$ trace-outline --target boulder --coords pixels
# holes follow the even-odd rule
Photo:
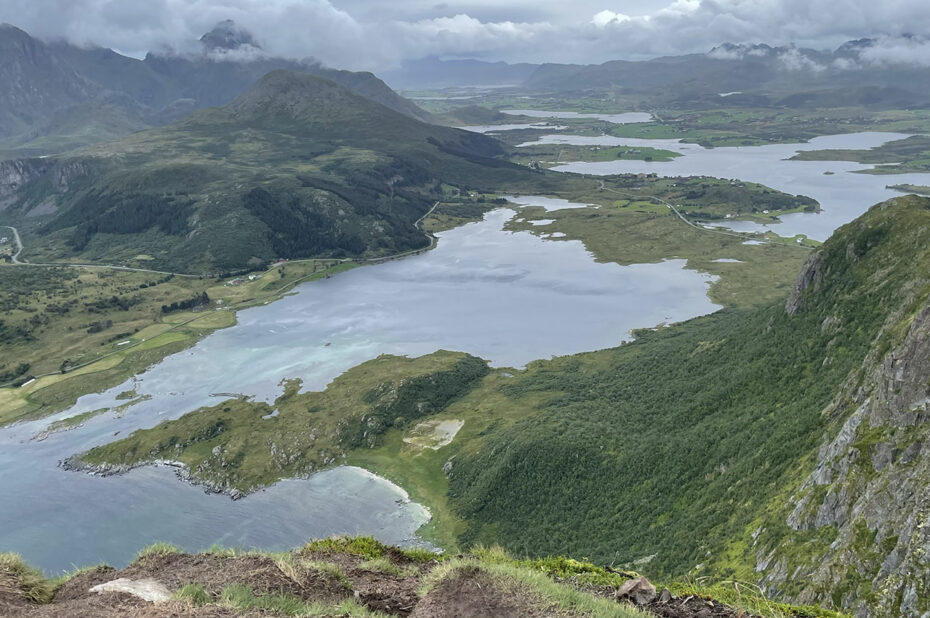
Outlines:
[[[617,591],[616,596],[618,600],[625,600],[637,605],[645,605],[651,603],[657,597],[656,587],[644,577],[638,577],[624,582]]]

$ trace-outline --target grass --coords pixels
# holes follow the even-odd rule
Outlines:
[[[133,560],[133,563],[147,558],[155,558],[164,556],[184,553],[183,549],[175,545],[163,542],[157,542],[140,550],[136,555]]]
[[[337,378],[322,392],[298,393],[300,381],[290,381],[274,405],[248,400],[230,400],[188,414],[150,429],[137,431],[122,440],[94,448],[80,456],[87,463],[135,463],[166,457],[186,463],[201,481],[221,483],[248,492],[288,477],[302,476],[330,465],[350,449],[377,447],[391,426],[403,426],[432,411],[439,411],[445,403],[472,388],[488,370],[485,362],[465,354],[440,351],[417,358],[396,357],[385,355],[354,368]],[[229,460],[240,462],[233,471],[222,462]],[[274,418],[263,418],[276,409],[278,413]],[[174,444],[184,444],[179,451]]]
[[[249,586],[235,585],[225,586],[217,600],[218,604],[240,611],[255,610],[288,616],[313,617],[326,617],[334,615],[345,616],[352,618],[386,618],[383,614],[369,610],[352,600],[348,600],[338,604],[329,604],[316,602],[308,603],[296,597],[280,593],[259,595],[254,594]]]
[[[53,433],[70,429],[80,425],[86,421],[94,417],[107,412],[110,408],[100,408],[63,419],[54,422],[49,424],[44,431],[48,433]]]
[[[204,605],[211,602],[212,598],[206,590],[203,584],[195,583],[189,583],[180,588],[174,595],[176,599],[197,607]]]
[[[18,554],[8,553],[0,553],[0,591],[19,595],[33,603],[48,603],[53,596],[54,588],[51,582],[38,570],[27,565]]]
[[[633,572],[610,570],[585,560],[579,560],[563,556],[552,556],[530,559],[516,559],[500,546],[487,547],[479,544],[471,549],[471,554],[483,563],[488,564],[500,564],[514,566],[544,573],[550,577],[556,577],[562,579],[569,579],[583,586],[619,588],[625,581],[640,576]]]
[[[624,264],[655,263],[674,257],[687,259],[686,268],[716,275],[718,279],[710,286],[709,295],[712,300],[725,306],[747,307],[760,305],[785,296],[789,291],[808,252],[805,248],[779,243],[744,245],[745,237],[717,233],[688,226],[666,208],[649,205],[644,209],[627,203],[616,207],[611,200],[599,209],[570,209],[546,212],[539,208],[524,207],[521,212],[524,223],[509,222],[506,229],[527,231],[539,235],[558,231],[565,234],[564,240],[580,240],[598,261]],[[531,222],[538,219],[555,219],[553,224],[535,227]],[[721,258],[738,259],[740,263],[723,263],[714,261]]]
[[[42,376],[24,388],[0,387],[0,426],[50,414],[70,406],[81,395],[114,386],[168,355],[190,346],[214,330],[235,325],[235,310],[275,300],[296,284],[333,275],[356,266],[346,263],[308,261],[286,264],[286,277],[277,276],[280,266],[270,270],[262,278],[235,286],[220,284],[213,280],[175,278],[149,286],[158,277],[143,273],[75,271],[58,275],[64,282],[53,278],[33,290],[28,275],[42,275],[43,270],[0,265],[0,282],[9,296],[0,296],[0,302],[14,303],[15,308],[4,314],[4,325],[28,328],[29,339],[4,341],[0,335],[0,349],[10,358],[17,358],[30,364],[28,375]],[[204,291],[226,310],[161,314],[160,305],[192,297]],[[135,303],[126,311],[116,306],[97,310],[97,303],[115,297],[130,299]],[[97,334],[85,333],[87,322],[104,319],[112,321],[112,326]],[[29,321],[36,314],[52,316],[47,322],[33,327]],[[55,307],[71,306],[66,313],[58,313]],[[59,371],[66,360],[66,373]],[[125,339],[130,345],[118,346]],[[114,333],[125,335],[114,339]]]
[[[846,614],[814,606],[792,605],[781,603],[768,599],[759,587],[753,584],[731,580],[721,581],[714,581],[707,578],[702,578],[689,582],[673,583],[668,587],[675,596],[694,596],[702,598],[711,598],[737,609],[765,618],[844,618]]]
[[[451,559],[437,566],[424,578],[419,592],[421,596],[425,596],[441,585],[443,581],[455,577],[461,573],[473,573],[476,569],[490,578],[494,586],[505,594],[516,594],[525,593],[549,611],[555,610],[556,614],[584,615],[593,618],[638,618],[647,615],[639,610],[618,603],[614,600],[595,597],[570,586],[557,583],[544,573],[525,569],[507,563],[488,563],[468,557]]]
[[[358,568],[370,571],[401,577],[412,577],[419,574],[419,568],[415,565],[408,565],[402,568],[394,563],[390,559],[383,557],[368,560],[359,564]]]

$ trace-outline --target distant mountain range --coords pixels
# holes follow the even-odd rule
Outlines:
[[[56,152],[120,137],[143,128],[163,125],[183,117],[200,108],[226,104],[271,71],[283,69],[326,77],[358,94],[413,118],[426,119],[428,114],[393,91],[373,74],[330,69],[309,61],[296,61],[264,55],[249,33],[226,20],[201,38],[201,52],[183,55],[149,53],[142,61],[102,48],[82,48],[64,42],[46,43],[9,24],[0,25],[0,155],[19,156]]]
[[[850,40],[831,52],[789,46],[775,47],[763,44],[750,45],[725,43],[706,53],[664,57],[641,61],[614,61],[593,65],[555,64],[512,64],[430,58],[407,63],[399,70],[383,74],[388,82],[398,88],[419,89],[455,86],[513,87],[536,92],[608,91],[632,96],[647,104],[679,107],[748,106],[821,107],[930,108],[930,60],[921,64],[893,53],[894,49],[922,43],[913,36],[890,41],[869,39]]]

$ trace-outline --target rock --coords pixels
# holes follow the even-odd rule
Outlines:
[[[126,578],[122,578],[111,581],[91,587],[90,591],[100,594],[108,592],[121,592],[130,594],[149,602],[164,602],[172,599],[173,595],[164,585],[156,580],[149,578],[137,580],[133,580]]]
[[[801,311],[803,304],[803,294],[811,285],[816,290],[823,279],[823,259],[822,255],[819,251],[811,254],[805,263],[803,267],[800,275],[786,302],[786,312],[792,316],[796,315]]]
[[[663,589],[658,597],[657,602],[661,604],[667,604],[673,600],[673,596],[668,589]]]
[[[639,577],[624,582],[617,591],[616,596],[619,600],[627,600],[636,605],[645,605],[653,601],[657,595],[655,586],[644,577]]]

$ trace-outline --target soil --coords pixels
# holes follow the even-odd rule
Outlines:
[[[675,598],[664,604],[656,601],[640,608],[663,618],[759,618],[751,614],[723,604],[697,597],[690,596]]]
[[[521,594],[508,590],[506,593],[496,588],[490,578],[478,569],[461,569],[444,581],[434,590],[425,596],[412,614],[412,618],[432,618],[440,616],[451,618],[538,618],[557,615],[544,609],[534,608],[533,599],[521,598]]]

